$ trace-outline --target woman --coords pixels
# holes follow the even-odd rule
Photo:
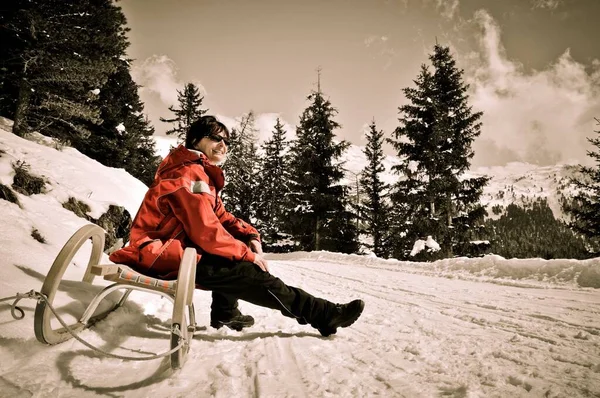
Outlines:
[[[295,318],[299,323],[314,326],[324,337],[336,333],[337,328],[352,325],[363,311],[364,301],[358,300],[342,305],[312,296],[301,289],[289,286],[269,273],[268,263],[263,255],[259,233],[255,228],[226,211],[219,196],[224,184],[223,172],[218,166],[226,157],[230,134],[228,129],[213,116],[203,116],[192,124],[187,133],[185,144],[176,148],[163,160],[135,218],[130,232],[130,245],[111,254],[110,261],[129,265],[143,274],[164,279],[175,279],[185,247],[195,247],[198,253],[196,283],[204,289],[212,291],[211,326],[218,328],[225,326],[237,330],[253,325],[254,318],[241,314],[237,307],[238,299],[281,311],[283,315]]]

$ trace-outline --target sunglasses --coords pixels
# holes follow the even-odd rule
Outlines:
[[[230,141],[226,138],[222,136],[213,134],[209,134],[205,136],[210,139],[212,141],[217,143],[223,141],[226,146],[229,147],[230,145]]]

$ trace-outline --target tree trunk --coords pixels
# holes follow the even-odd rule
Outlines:
[[[360,221],[360,192],[359,188],[360,188],[358,175],[355,175],[356,185],[356,224],[357,234],[360,229],[359,225]]]
[[[447,210],[448,208],[447,219],[448,227],[452,226],[452,202],[451,197],[449,194],[447,197]]]
[[[13,117],[13,133],[18,136],[23,137],[29,132],[27,121],[27,116],[29,109],[31,94],[31,86],[27,79],[29,65],[36,62],[38,56],[31,56],[26,59],[23,66],[22,76],[19,86],[19,93],[15,113]],[[30,13],[27,16],[29,24],[29,33],[34,44],[37,42],[37,30],[36,21]]]
[[[320,219],[318,215],[317,214],[315,233],[315,249],[316,251],[320,250]]]
[[[26,118],[27,114],[29,110],[29,105],[31,94],[31,88],[27,80],[23,78],[20,85],[18,98],[15,112],[14,116],[13,133],[18,136],[23,137],[28,133],[28,128]]]
[[[448,234],[450,238],[448,240],[446,258],[449,258],[453,256],[453,252],[452,243],[454,234],[451,228],[452,224],[452,204],[451,195],[447,195],[447,218]]]

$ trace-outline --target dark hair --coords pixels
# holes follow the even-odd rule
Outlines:
[[[185,147],[189,149],[194,149],[195,145],[203,138],[210,135],[219,135],[225,132],[226,138],[230,138],[230,133],[227,127],[213,116],[206,116],[202,116],[191,124],[186,134]]]

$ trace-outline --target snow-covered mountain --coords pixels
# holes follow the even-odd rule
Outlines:
[[[301,325],[277,312],[241,302],[240,310],[255,317],[256,325],[241,332],[209,328],[210,292],[196,291],[193,297],[199,329],[191,342],[187,364],[174,374],[167,359],[132,362],[102,356],[73,340],[49,347],[36,341],[33,330],[34,300],[20,301],[26,318],[15,321],[10,314],[10,302],[0,302],[0,397],[20,398],[31,397],[273,397],[569,397],[600,395],[600,288],[600,259],[576,260],[505,259],[491,255],[480,258],[454,258],[425,264],[324,252],[267,255],[272,275],[318,296],[339,302],[361,297],[366,303],[365,312],[355,324],[325,339],[307,325]],[[19,204],[0,198],[0,299],[32,290],[39,290],[56,255],[70,236],[87,221],[61,206],[70,196],[88,204],[95,218],[113,204],[124,206],[134,214],[147,188],[124,171],[103,166],[71,148],[56,149],[52,141],[36,134],[26,140],[9,133],[10,124],[0,119],[0,183],[11,189],[15,175],[12,164],[22,160],[30,166],[30,172],[45,179],[45,193],[29,195],[13,192]],[[141,292],[134,292],[125,305],[80,335],[85,341],[118,355],[142,356],[167,351],[172,307],[167,299]],[[85,252],[72,259],[53,303],[68,322],[79,318],[94,293],[109,282],[96,279],[91,286],[80,281],[89,257]]]
[[[505,166],[497,167],[482,167],[472,170],[472,176],[485,175],[492,177],[489,183],[485,188],[481,199],[488,209],[489,216],[493,216],[492,207],[497,206],[506,207],[509,203],[526,204],[539,199],[546,199],[556,219],[565,219],[566,217],[561,205],[561,200],[572,198],[576,191],[570,181],[573,177],[577,177],[577,165],[570,165],[538,166],[525,163],[510,163]]]

